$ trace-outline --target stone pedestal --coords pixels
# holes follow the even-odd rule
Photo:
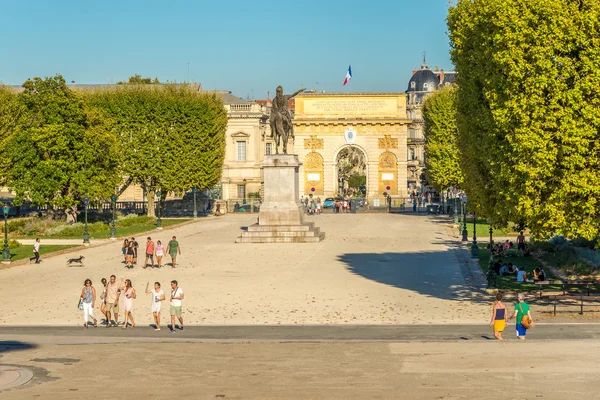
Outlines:
[[[264,174],[264,200],[261,205],[259,215],[259,223],[248,227],[236,241],[238,243],[297,243],[318,242],[324,239],[325,234],[315,227],[313,223],[305,223],[303,208],[299,201],[299,168],[301,164],[297,155],[271,155],[266,157],[262,165]]]

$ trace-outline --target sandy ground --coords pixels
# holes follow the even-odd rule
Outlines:
[[[36,376],[25,386],[1,393],[2,400],[47,399],[80,399],[90,397],[97,399],[131,398],[226,399],[439,399],[449,400],[464,399],[595,399],[600,391],[599,373],[600,341],[506,342],[491,342],[400,343],[179,343],[143,343],[74,345],[70,344],[33,346],[29,350],[0,352],[2,364],[19,365],[33,370]]]
[[[0,271],[0,324],[51,325],[82,324],[82,314],[76,307],[84,279],[91,278],[97,290],[101,288],[100,279],[113,274],[131,278],[139,296],[133,303],[136,323],[141,325],[151,323],[150,297],[143,293],[147,282],[160,281],[167,292],[170,280],[177,279],[185,292],[184,317],[187,324],[341,324],[480,323],[488,317],[490,298],[476,296],[466,284],[454,244],[453,229],[433,217],[385,214],[339,215],[328,214],[310,218],[327,234],[326,240],[318,244],[234,244],[243,227],[256,222],[256,215],[236,215],[204,220],[171,230],[157,231],[152,237],[165,243],[175,234],[183,248],[178,269],[144,270],[139,266],[131,271],[124,269],[119,243],[112,243],[46,259],[42,264],[18,266]],[[84,268],[65,267],[67,257],[80,254],[86,256]],[[140,245],[144,246],[145,238],[138,238]],[[98,301],[95,314],[100,315]],[[162,309],[168,313],[168,303]]]

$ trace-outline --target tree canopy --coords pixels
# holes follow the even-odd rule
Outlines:
[[[463,178],[459,162],[460,158],[457,143],[458,129],[456,119],[456,86],[446,86],[427,97],[423,106],[423,116],[425,123],[426,152],[427,156],[425,160],[427,178],[431,185],[439,191],[446,190],[450,187],[461,187]]]
[[[6,94],[2,95],[17,102],[10,102],[8,108],[2,106],[0,120],[0,138],[5,138],[0,156],[8,165],[5,177],[6,183],[16,194],[15,203],[28,199],[37,205],[48,205],[54,208],[75,209],[85,196],[92,200],[109,198],[119,180],[117,168],[116,139],[110,127],[111,121],[96,111],[90,109],[79,95],[68,88],[62,76],[58,75],[50,78],[35,78],[27,80],[23,85],[23,91],[13,98]]]
[[[200,93],[185,85],[166,85],[147,87],[126,85],[105,90],[98,90],[87,94],[90,104],[108,115],[115,123],[114,127],[119,141],[121,159],[120,166],[123,176],[133,178],[134,182],[140,184],[148,195],[148,202],[153,201],[156,190],[161,190],[164,198],[169,191],[185,191],[193,188],[204,189],[214,187],[220,181],[225,153],[225,134],[227,123],[227,115],[222,101],[213,94]],[[148,207],[149,213],[153,214],[153,207]]]
[[[127,81],[118,81],[117,83],[118,85],[131,84],[137,85],[152,84],[160,84],[160,83],[157,77],[153,79],[149,77],[143,77],[139,74],[135,74],[135,75],[129,77]]]
[[[600,160],[600,23],[600,2],[589,0],[477,0],[459,0],[449,9],[448,22],[452,49],[451,56],[460,77],[458,89],[458,142],[467,193],[480,212],[499,224],[524,221],[540,239],[556,234],[593,238],[598,236],[600,226],[598,196],[600,192],[600,176],[597,171]]]

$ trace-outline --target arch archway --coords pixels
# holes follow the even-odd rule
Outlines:
[[[338,196],[343,196],[355,194],[366,194],[368,174],[368,165],[366,152],[358,146],[354,145],[347,145],[340,148],[335,155],[334,173],[336,184],[336,192]]]

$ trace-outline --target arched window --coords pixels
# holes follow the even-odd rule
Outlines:
[[[416,87],[416,82],[412,81],[411,83],[410,81],[410,85],[411,89],[415,89]]]

